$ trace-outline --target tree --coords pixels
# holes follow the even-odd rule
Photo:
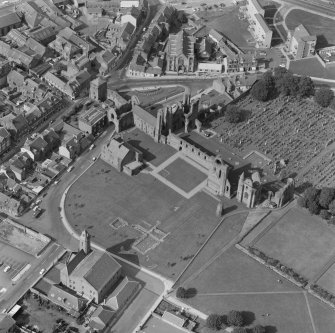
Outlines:
[[[177,291],[176,292],[176,297],[179,298],[186,298],[186,296],[187,292],[185,288],[181,287],[178,287]]]
[[[268,98],[269,94],[269,90],[267,85],[265,81],[263,80],[258,80],[253,86],[251,90],[251,94],[253,98],[259,101],[266,101]]]
[[[324,208],[327,209],[329,208],[329,205],[334,198],[335,196],[335,189],[327,187],[323,187],[321,190],[319,198],[319,205]]]
[[[221,316],[218,314],[210,314],[207,318],[206,322],[206,326],[214,330],[220,330],[222,326],[223,322],[222,316]]]
[[[301,78],[300,76],[299,87],[299,95],[302,97],[308,97],[315,94],[315,87],[313,82],[311,78],[307,76],[302,76]]]
[[[321,106],[324,107],[328,107],[332,101],[334,97],[334,94],[332,90],[328,88],[324,87],[316,91],[314,98],[315,102]]]
[[[233,333],[247,333],[247,332],[246,328],[242,327],[236,327],[235,329],[234,327]]]
[[[329,205],[329,210],[332,215],[335,215],[335,200],[333,200]]]
[[[318,215],[320,211],[320,207],[317,202],[313,201],[314,202],[310,202],[308,205],[309,212],[314,215]]]
[[[303,208],[307,208],[308,207],[308,203],[305,197],[299,197],[297,201],[298,205]]]
[[[266,331],[265,327],[264,327],[260,325],[256,325],[256,326],[252,328],[251,332],[254,333],[265,333]]]
[[[228,105],[226,110],[225,113],[225,119],[230,123],[237,123],[241,121],[242,119],[242,114],[240,109],[235,105]]]
[[[320,217],[325,220],[326,220],[326,221],[330,219],[331,215],[326,209],[321,209],[320,213]]]
[[[238,327],[242,326],[244,321],[243,322],[243,317],[241,312],[234,310],[232,310],[228,313],[227,318],[227,322],[229,326],[238,326]]]
[[[318,202],[319,198],[320,190],[316,188],[313,185],[305,190],[304,197],[306,198],[307,202],[307,206],[308,206],[313,202],[319,203]]]

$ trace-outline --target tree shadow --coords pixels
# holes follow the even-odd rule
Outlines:
[[[296,189],[295,189],[297,193],[301,194],[305,192],[306,189],[312,186],[313,186],[313,184],[307,181],[308,182],[305,182],[296,187]]]
[[[326,47],[334,46],[331,44],[329,44],[329,43],[325,36],[321,34],[322,35],[317,35],[317,40],[315,48],[318,49]]]
[[[196,296],[197,294],[197,289],[195,288],[188,288],[186,291],[186,298],[191,298]]]
[[[276,327],[274,326],[265,326],[265,332],[268,333],[277,333],[278,331]]]
[[[244,324],[244,326],[248,326],[252,324],[255,320],[256,318],[254,313],[250,311],[242,311],[242,315]]]

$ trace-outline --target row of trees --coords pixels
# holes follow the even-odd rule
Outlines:
[[[316,103],[323,107],[328,107],[331,103],[334,97],[334,94],[332,90],[326,87],[316,90],[313,82],[311,78],[307,76],[297,76],[285,68],[278,67],[271,71],[267,71],[259,81],[254,84],[251,90],[251,94],[254,99],[261,101],[266,101],[279,95],[292,96],[302,98],[313,96]]]
[[[206,321],[206,326],[211,329],[217,331],[226,328],[227,326],[234,327],[233,333],[247,333],[247,330],[243,325],[245,324],[245,320],[244,320],[242,312],[234,310],[231,310],[227,315],[211,314],[208,317]],[[262,325],[258,325],[251,328],[248,332],[253,333],[265,333],[265,329]]]
[[[313,186],[311,186],[305,190],[303,196],[298,199],[298,204],[300,207],[307,208],[311,214],[316,215],[320,215],[323,219],[328,220],[332,220],[331,223],[335,222],[335,188],[325,187],[319,189]]]

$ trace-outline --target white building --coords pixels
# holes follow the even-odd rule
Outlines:
[[[222,73],[222,64],[214,63],[198,63],[198,72],[203,73]]]
[[[140,4],[139,0],[124,0],[126,1],[121,1],[120,6],[122,8],[129,8],[134,7],[138,8],[140,5]]]

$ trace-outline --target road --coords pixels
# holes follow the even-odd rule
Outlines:
[[[53,242],[48,247],[40,257],[35,259],[31,264],[30,268],[16,284],[16,285],[11,288],[7,290],[7,292],[0,297],[0,313],[5,309],[10,310],[15,304],[29,288],[33,286],[41,277],[40,273],[41,269],[45,269],[46,271],[51,268],[64,253],[65,249],[58,244]]]
[[[282,0],[282,2],[291,4],[302,7],[303,9],[307,10],[311,10],[328,15],[335,15],[335,7],[334,5],[330,5],[326,3],[322,3],[311,0]]]

